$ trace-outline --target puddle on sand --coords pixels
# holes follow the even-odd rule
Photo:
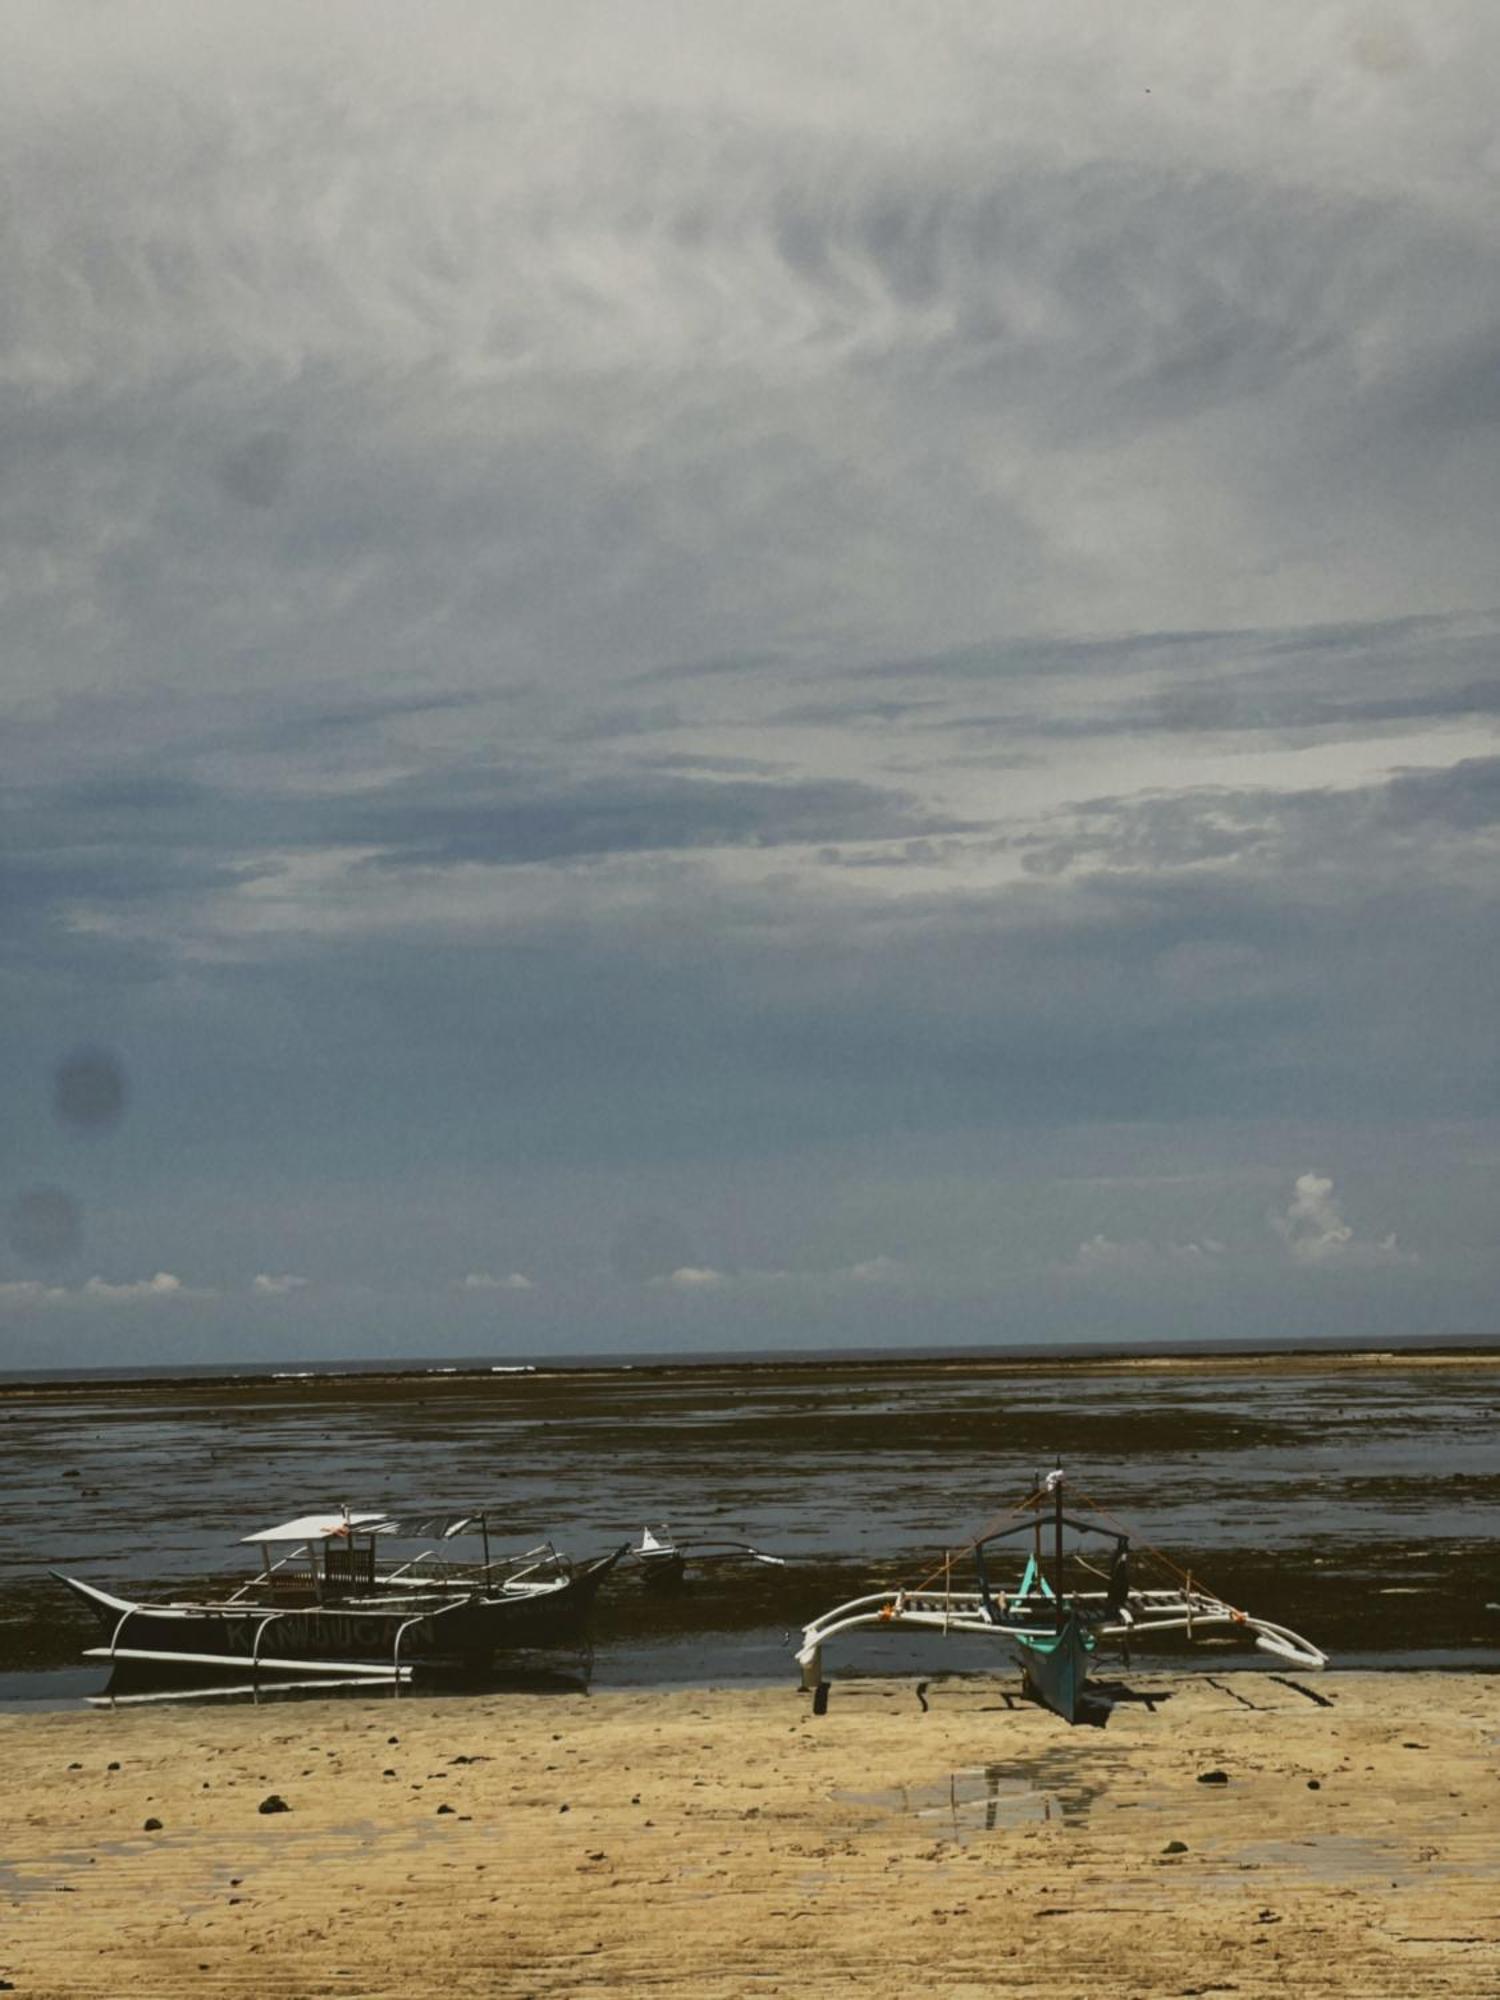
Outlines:
[[[1092,1788],[1070,1787],[1068,1791],[1041,1789],[1029,1778],[1002,1764],[957,1769],[946,1781],[924,1786],[903,1786],[871,1791],[838,1790],[831,1795],[835,1802],[904,1814],[943,1831],[945,1836],[963,1843],[977,1834],[1077,1817],[1085,1813],[1094,1794]]]
[[[130,1866],[172,1849],[193,1849],[204,1841],[202,1829],[187,1827],[177,1832],[165,1828],[132,1836],[91,1842],[87,1849],[58,1850],[0,1864],[0,1895],[16,1902],[37,1895],[78,1893],[96,1863],[121,1861]],[[294,1831],[259,1827],[242,1831],[237,1837],[243,1871],[248,1877],[258,1857],[309,1848],[320,1865],[362,1857],[375,1842],[389,1843],[393,1833],[399,1833],[404,1847],[414,1847],[433,1835],[429,1825],[396,1829],[366,1820],[333,1827]],[[210,1865],[211,1891],[208,1901],[179,1900],[175,1907],[186,1914],[211,1907],[218,1895],[217,1878]]]
[[[76,1885],[58,1881],[53,1873],[35,1873],[27,1863],[15,1864],[0,1864],[0,1896],[15,1901],[34,1895],[71,1892]],[[46,1864],[52,1869],[68,1874],[80,1872],[92,1862],[93,1856],[82,1851],[70,1852],[49,1856]]]
[[[1453,1880],[1473,1874],[1489,1882],[1493,1872],[1487,1860],[1477,1864],[1459,1863],[1403,1848],[1383,1839],[1366,1835],[1323,1834],[1297,1839],[1267,1841],[1214,1850],[1205,1856],[1210,1865],[1194,1879],[1204,1887],[1232,1886],[1248,1870],[1262,1870],[1308,1882],[1354,1887],[1409,1888],[1441,1878]]]

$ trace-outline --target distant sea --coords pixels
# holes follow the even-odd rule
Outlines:
[[[205,1363],[0,1370],[0,1386],[33,1382],[154,1381],[255,1378],[296,1374],[372,1375],[615,1370],[630,1372],[640,1368],[690,1368],[835,1367],[846,1364],[1044,1363],[1063,1367],[1098,1360],[1145,1361],[1189,1357],[1233,1359],[1259,1355],[1359,1355],[1371,1353],[1500,1355],[1500,1334],[1478,1336],[1410,1335],[1374,1346],[1345,1338],[1264,1338],[1238,1343],[1220,1339],[1172,1340],[1127,1347],[1114,1343],[921,1345],[844,1346],[822,1350],[797,1348],[548,1352],[447,1356],[282,1358]]]
[[[324,1506],[489,1508],[500,1540],[519,1550],[546,1537],[581,1557],[664,1524],[679,1537],[738,1535],[787,1558],[786,1566],[703,1569],[671,1600],[644,1593],[635,1574],[619,1572],[599,1605],[593,1653],[570,1667],[596,1686],[794,1678],[790,1646],[806,1618],[870,1587],[922,1578],[935,1557],[1061,1459],[1075,1494],[1106,1507],[1224,1596],[1305,1633],[1345,1665],[1500,1665],[1500,1339],[1456,1345],[1431,1339],[1367,1354],[1336,1342],[1237,1349],[1182,1343],[1133,1354],[1102,1348],[480,1358],[41,1372],[0,1376],[0,1702],[69,1704],[102,1687],[102,1675],[76,1661],[93,1634],[46,1571],[58,1567],[133,1594],[246,1571],[240,1539],[279,1519]],[[933,1670],[982,1667],[972,1647],[908,1639],[865,1646],[848,1664]]]

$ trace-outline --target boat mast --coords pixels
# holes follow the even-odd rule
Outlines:
[[[1054,1502],[1054,1573],[1053,1582],[1055,1606],[1055,1627],[1060,1631],[1064,1622],[1063,1597],[1063,1475],[1059,1462],[1050,1480]]]
[[[1042,1521],[1040,1509],[1037,1504],[1046,1490],[1040,1475],[1034,1475],[1033,1514],[1033,1556],[1035,1580],[1033,1587],[1039,1590],[1043,1577],[1043,1562]]]

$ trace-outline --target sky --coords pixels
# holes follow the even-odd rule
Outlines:
[[[387,4],[0,2],[0,1130],[0,1368],[320,1357],[1481,1334],[1497,1330],[1500,516],[1500,16],[1487,0],[978,4]]]

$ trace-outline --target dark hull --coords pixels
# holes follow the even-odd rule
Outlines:
[[[544,1591],[442,1599],[379,1597],[369,1602],[352,1595],[328,1603],[277,1609],[273,1604],[136,1604],[112,1597],[72,1578],[59,1578],[87,1604],[99,1623],[105,1647],[125,1655],[180,1655],[253,1668],[276,1661],[317,1661],[448,1664],[474,1670],[500,1653],[531,1649],[578,1638],[585,1630],[597,1589],[616,1558],[608,1556]]]
[[[683,1585],[686,1569],[686,1559],[680,1552],[653,1552],[639,1556],[642,1585],[648,1590],[670,1590]]]

